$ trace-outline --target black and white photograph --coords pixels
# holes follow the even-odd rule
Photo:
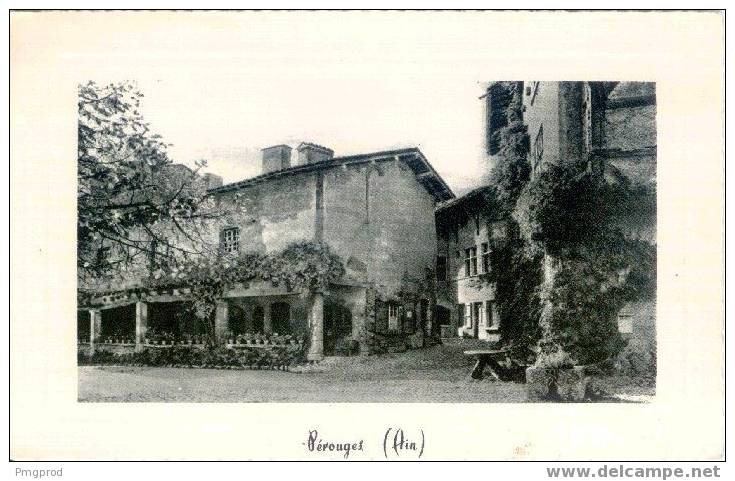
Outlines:
[[[724,205],[724,11],[268,10],[10,10],[10,370],[11,458],[16,460],[213,461],[718,461],[724,458],[725,328]]]
[[[210,145],[212,158],[186,165],[175,161],[166,141],[146,119],[147,96],[133,83],[87,83],[79,85],[78,232],[79,401],[266,402],[401,402],[648,401],[656,392],[656,84],[636,81],[492,81],[472,99],[484,108],[482,161],[474,178],[466,179],[447,162],[427,158],[420,145],[396,148],[407,139],[399,138],[381,150],[358,153],[345,141],[346,156],[312,139],[266,146],[246,145],[229,151]],[[358,101],[348,107],[363,121],[382,111]],[[319,105],[307,104],[291,121],[307,123]],[[253,172],[227,181],[212,166],[227,165],[230,173]],[[409,138],[430,142],[429,133],[412,127]],[[294,95],[310,97],[307,89]]]

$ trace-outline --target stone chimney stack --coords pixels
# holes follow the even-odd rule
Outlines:
[[[206,173],[202,175],[203,182],[204,180],[205,188],[208,190],[223,186],[223,177],[210,173]]]
[[[297,147],[298,157],[298,164],[300,165],[311,164],[331,160],[334,156],[334,151],[323,146],[307,142],[303,142]]]
[[[285,169],[290,167],[291,151],[292,151],[291,147],[284,145],[277,145],[262,149],[262,174],[273,172]]]

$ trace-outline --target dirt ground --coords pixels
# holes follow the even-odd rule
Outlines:
[[[327,359],[317,366],[300,373],[263,370],[227,370],[139,367],[83,366],[78,368],[78,400],[84,402],[483,402],[524,402],[526,397],[525,384],[493,381],[489,378],[474,382],[468,377],[473,363],[462,354],[462,348],[457,346],[436,346],[428,349],[378,356]],[[627,401],[646,401],[653,393],[652,388],[642,388],[616,379],[614,391],[629,394]]]

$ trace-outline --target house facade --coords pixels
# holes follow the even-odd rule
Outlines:
[[[311,143],[302,143],[295,150],[285,144],[262,149],[262,173],[256,177],[225,185],[216,175],[203,176],[208,196],[222,214],[210,220],[203,232],[203,241],[218,246],[221,254],[237,260],[239,255],[276,253],[295,243],[307,241],[327,245],[345,266],[345,275],[319,290],[289,289],[264,280],[229,285],[218,302],[215,317],[215,333],[221,340],[244,333],[291,334],[308,337],[311,360],[334,354],[341,341],[353,341],[364,354],[370,350],[370,336],[383,332],[408,333],[431,331],[433,296],[433,266],[437,249],[434,211],[437,204],[453,198],[453,193],[417,147],[341,157],[335,157],[331,149]],[[136,349],[144,345],[147,332],[153,329],[172,331],[175,338],[182,331],[186,315],[187,291],[174,288],[145,291],[144,295],[136,294],[131,287],[92,294],[81,310],[90,312],[89,339],[98,341],[114,324],[134,331]]]
[[[444,311],[443,324],[449,326],[442,335],[496,341],[500,340],[499,326],[501,322],[495,301],[495,287],[490,277],[492,271],[491,254],[494,245],[503,240],[507,234],[507,224],[501,219],[497,219],[485,210],[484,195],[488,189],[481,187],[463,196],[444,203],[436,209],[438,249],[436,273],[439,287],[438,312]]]
[[[512,99],[512,90],[521,93],[522,119],[529,134],[528,157],[532,178],[551,165],[584,165],[601,173],[607,182],[627,184],[656,193],[656,103],[655,84],[644,82],[553,82],[519,81],[491,83],[482,97],[486,105],[486,150],[490,161],[500,151],[499,130],[507,125],[506,111]],[[493,247],[507,235],[508,224],[484,208],[483,196],[489,187],[479,187],[460,197],[445,202],[436,208],[437,242],[437,281],[439,288],[437,315],[447,327],[441,335],[474,338],[497,342],[500,338],[499,329],[502,322],[495,307],[495,288],[490,278],[493,267],[490,260]],[[636,338],[648,343],[655,342],[655,301],[642,301],[625,305],[618,315],[619,330],[625,337]],[[615,220],[625,235],[656,245],[656,212],[641,216],[636,211]]]

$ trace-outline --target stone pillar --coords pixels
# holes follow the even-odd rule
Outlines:
[[[367,289],[363,289],[360,294],[355,297],[359,300],[356,302],[350,303],[350,309],[352,316],[353,329],[352,336],[359,344],[359,356],[367,356],[369,353],[369,347],[367,343],[367,324],[368,320],[367,303]]]
[[[226,333],[229,328],[229,307],[227,301],[222,300],[217,302],[215,316],[215,337],[217,341],[227,342]]]
[[[324,316],[324,305],[323,294],[320,292],[313,293],[309,316],[310,338],[310,342],[309,351],[307,355],[307,360],[320,360],[324,358],[323,342]]]
[[[90,313],[90,342],[89,353],[91,357],[95,351],[95,345],[99,342],[101,335],[101,310],[97,309],[93,309],[89,311]]]
[[[271,313],[270,302],[265,302],[263,306],[263,312],[264,316],[263,321],[263,330],[265,334],[270,334],[273,332],[272,325]]]
[[[135,337],[135,351],[142,351],[144,347],[147,333],[148,309],[148,303],[140,301],[136,303],[136,314]]]
[[[438,334],[438,330],[435,322],[434,315],[436,308],[436,300],[432,297],[427,303],[426,315],[426,319],[427,329],[429,336],[433,336]]]

